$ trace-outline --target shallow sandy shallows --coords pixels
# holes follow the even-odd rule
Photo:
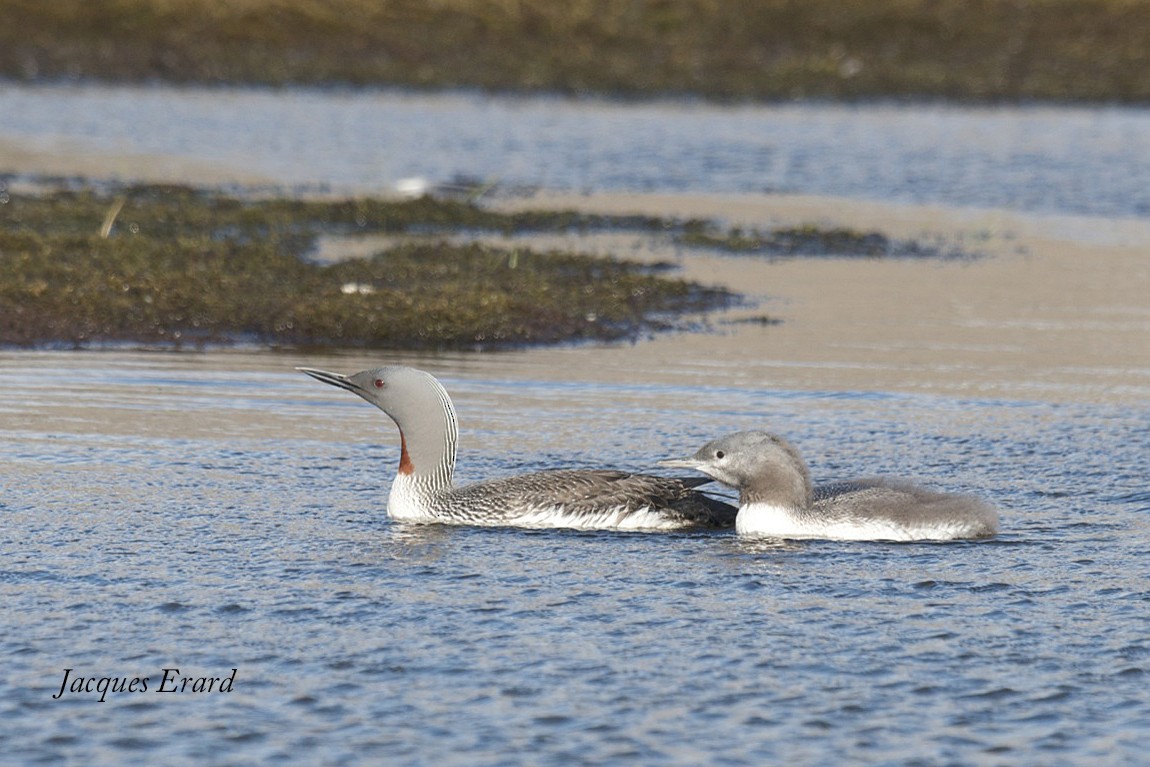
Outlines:
[[[595,376],[630,380],[672,369],[680,382],[685,370],[695,372],[702,383],[721,366],[724,380],[750,385],[819,390],[928,391],[946,395],[1084,401],[1124,401],[1150,399],[1150,222],[1033,215],[791,196],[596,195],[551,195],[500,203],[506,208],[567,207],[594,212],[713,218],[750,228],[808,223],[876,230],[893,237],[938,240],[985,256],[974,260],[766,258],[747,256],[700,254],[636,235],[566,239],[566,246],[630,257],[672,259],[682,265],[684,277],[727,286],[761,301],[758,306],[713,319],[714,333],[668,335],[629,347],[541,350],[565,376],[593,369]],[[776,326],[728,321],[766,314],[783,321]]]

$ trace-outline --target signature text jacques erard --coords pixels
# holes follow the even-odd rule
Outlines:
[[[229,675],[217,677],[207,676],[183,676],[178,668],[164,668],[161,675],[154,677],[143,676],[131,677],[84,676],[76,673],[75,669],[65,668],[59,691],[52,695],[52,699],[61,699],[65,694],[98,695],[99,702],[105,702],[109,694],[158,692],[163,693],[232,693],[238,669],[232,668]],[[158,684],[153,684],[153,678],[158,679]]]

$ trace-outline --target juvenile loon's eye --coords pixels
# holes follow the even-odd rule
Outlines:
[[[725,455],[724,451],[720,450],[715,452],[715,458],[717,459],[722,459],[726,456]]]
[[[379,389],[384,388],[385,382],[381,379],[374,379],[374,384],[375,388]]]

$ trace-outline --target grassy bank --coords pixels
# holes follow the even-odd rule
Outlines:
[[[668,326],[668,315],[726,305],[732,295],[654,273],[650,268],[612,259],[428,241],[428,232],[557,230],[575,227],[645,226],[652,222],[545,212],[503,215],[465,204],[427,199],[408,201],[352,200],[328,202],[278,199],[254,200],[179,187],[60,190],[39,196],[0,192],[0,344],[27,346],[107,342],[158,343],[185,346],[243,341],[273,345],[390,348],[474,348],[627,337]],[[395,245],[371,257],[324,264],[309,259],[318,235],[372,233],[397,234]]]
[[[0,76],[30,81],[71,77],[127,81],[360,84],[589,92],[621,95],[698,94],[720,99],[843,98],[898,96],[985,100],[1046,99],[1145,102],[1150,96],[1150,0],[664,0],[573,0],[562,4],[539,0],[245,0],[0,0]]]

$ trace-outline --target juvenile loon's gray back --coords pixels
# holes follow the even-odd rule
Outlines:
[[[949,540],[990,537],[998,532],[998,516],[994,508],[976,498],[959,494],[940,493],[899,480],[867,479],[813,489],[807,467],[798,451],[783,438],[763,431],[743,431],[709,442],[689,458],[660,461],[663,466],[694,469],[740,492],[740,505],[736,525],[738,533],[783,538],[816,538],[850,540]]]
[[[401,439],[400,462],[388,499],[387,512],[392,518],[411,522],[530,527],[563,527],[591,529],[663,530],[703,527],[733,527],[738,509],[692,489],[711,480],[703,478],[669,478],[610,470],[562,470],[538,472],[481,482],[458,488],[453,487],[458,435],[455,409],[445,388],[430,373],[404,366],[391,366],[362,371],[350,376],[306,368],[298,369],[318,380],[351,391],[384,411],[398,426]]]

